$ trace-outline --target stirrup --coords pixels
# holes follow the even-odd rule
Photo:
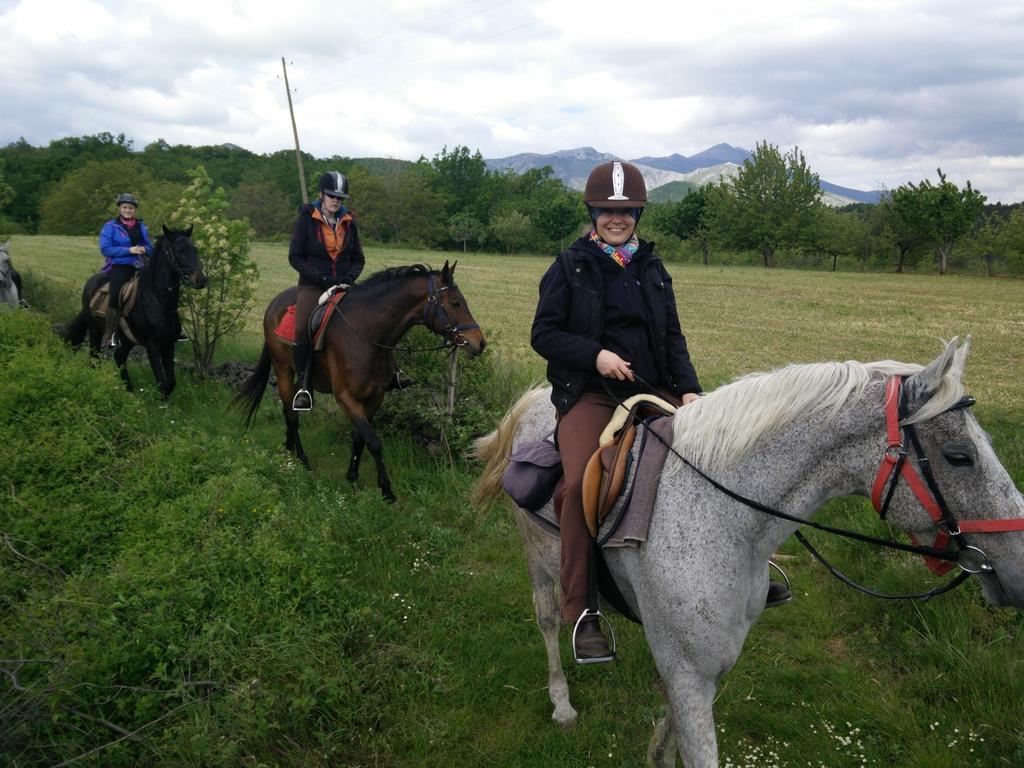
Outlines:
[[[308,412],[312,410],[313,399],[311,394],[307,389],[301,388],[294,395],[292,403],[292,410],[299,412]]]
[[[118,349],[121,345],[118,333],[115,331],[111,336],[109,341],[106,348],[113,349]]]
[[[179,333],[177,339],[176,337],[175,343],[178,343],[190,341],[190,337],[187,334],[183,328]]]
[[[780,582],[775,582],[769,581],[769,591],[766,599],[765,608],[777,607],[788,603],[793,600],[793,595],[791,589],[791,584],[788,576],[782,568],[773,561],[769,560],[769,566],[777,571],[784,579],[784,591],[780,590],[778,596],[774,599],[770,599],[772,585],[777,584],[783,586]]]
[[[599,610],[592,611],[586,608],[576,622],[573,628],[572,639],[573,654],[577,664],[595,664],[612,662],[616,657],[616,640],[613,628],[610,622]],[[610,649],[608,654],[604,656],[586,657],[581,657],[577,650],[576,641],[579,628],[582,622],[591,618],[595,619],[599,628],[602,619],[609,630],[610,641]]]

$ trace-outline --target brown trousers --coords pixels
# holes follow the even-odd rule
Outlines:
[[[587,462],[597,448],[601,433],[608,423],[617,404],[611,397],[602,393],[583,393],[570,410],[559,418],[556,436],[564,474],[563,496],[559,520],[561,549],[560,575],[563,595],[561,613],[562,621],[575,622],[587,606],[588,588],[588,573],[591,538],[584,519],[582,503],[582,481]]]
[[[324,291],[316,286],[301,285],[297,286],[297,295],[294,318],[295,324],[295,344],[311,344],[311,338],[309,328],[309,320],[313,310],[317,307],[319,298]]]
[[[618,403],[605,393],[584,392],[569,411],[558,419],[556,438],[563,468],[564,478],[563,494],[559,519],[561,552],[560,573],[562,592],[561,619],[567,622],[575,622],[587,606],[588,592],[588,578],[591,538],[584,518],[582,500],[582,480],[587,463],[598,447],[598,442]],[[657,395],[678,406],[681,401],[667,392],[659,391]]]

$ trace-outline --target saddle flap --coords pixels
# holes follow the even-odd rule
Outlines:
[[[636,426],[631,422],[618,433],[615,441],[599,448],[591,457],[585,469],[582,489],[584,516],[591,535],[595,536],[603,520],[622,489],[630,461],[630,452],[636,437]]]
[[[89,304],[90,310],[95,316],[106,317],[109,307],[109,297],[110,289],[109,282],[104,282],[93,293]],[[137,297],[139,280],[137,272],[123,284],[121,292],[121,316],[127,315],[133,308]]]

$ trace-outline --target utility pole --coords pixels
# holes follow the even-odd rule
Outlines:
[[[284,56],[281,59],[291,120],[293,131],[297,161],[301,194],[304,206],[308,201],[302,157],[299,142],[291,95],[291,91],[289,86],[286,66]]]

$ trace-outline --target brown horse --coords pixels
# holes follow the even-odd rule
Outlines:
[[[322,350],[314,353],[312,368],[312,390],[331,393],[354,425],[352,453],[346,477],[351,483],[357,480],[362,449],[368,448],[376,464],[378,484],[386,501],[396,500],[383,462],[381,441],[372,427],[372,419],[381,405],[395,370],[394,357],[395,346],[413,325],[422,324],[449,343],[465,349],[474,357],[485,348],[485,339],[453,277],[455,265],[446,262],[441,272],[419,265],[392,268],[376,273],[350,289],[329,321]],[[309,469],[309,462],[300,440],[298,415],[291,406],[295,389],[292,345],[274,333],[289,306],[295,303],[296,289],[291,287],[273,298],[264,314],[264,346],[256,369],[231,404],[247,402],[246,425],[250,424],[260,404],[273,366],[286,424],[286,447]]]

